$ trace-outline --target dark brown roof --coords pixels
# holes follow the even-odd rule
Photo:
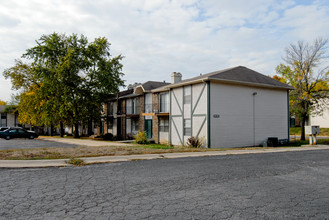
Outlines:
[[[128,95],[133,93],[134,91],[134,89],[128,89],[130,90],[126,90],[118,92],[118,97],[120,97]]]
[[[177,83],[177,85],[186,83],[205,79],[210,80],[214,80],[232,82],[246,84],[251,84],[267,86],[272,87],[290,89],[294,89],[294,88],[286,84],[280,82],[274,79],[257,72],[248,68],[241,66],[237,66],[239,67],[235,67],[218,71],[213,72],[206,74],[201,75],[196,77],[184,80],[180,81],[182,82]]]
[[[143,87],[144,91],[148,91],[164,86],[169,85],[170,83],[155,81],[148,81],[144,83],[141,86]]]

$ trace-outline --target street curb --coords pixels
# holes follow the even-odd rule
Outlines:
[[[90,157],[78,158],[83,160],[86,165],[92,164],[109,163],[121,162],[142,160],[161,159],[189,158],[190,157],[215,156],[217,156],[247,154],[276,153],[283,152],[303,151],[316,150],[322,150],[329,149],[329,145],[320,145],[312,146],[308,145],[304,145],[301,147],[297,147],[277,148],[267,149],[245,150],[236,150],[218,151],[196,152],[171,153],[153,154],[132,155],[116,156],[110,156]],[[74,166],[66,162],[70,159],[55,159],[53,160],[0,160],[0,168],[34,168],[57,167],[61,167]]]

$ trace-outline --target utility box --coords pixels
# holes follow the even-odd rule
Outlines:
[[[312,126],[305,126],[305,134],[310,135],[316,135],[320,134],[320,127],[318,126],[314,126],[314,125]]]

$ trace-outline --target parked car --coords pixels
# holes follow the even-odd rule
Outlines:
[[[13,138],[26,138],[33,139],[38,137],[39,135],[33,131],[28,131],[22,128],[9,128],[3,131],[0,131],[0,138],[6,138],[4,139],[9,140]]]
[[[0,131],[3,131],[8,129],[8,127],[0,127]]]

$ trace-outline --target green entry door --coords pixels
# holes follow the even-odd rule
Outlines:
[[[103,135],[104,135],[104,121],[103,120],[101,121],[100,134]]]
[[[152,137],[152,120],[148,120],[150,119],[146,120],[145,121],[145,131],[148,139],[151,139]]]

